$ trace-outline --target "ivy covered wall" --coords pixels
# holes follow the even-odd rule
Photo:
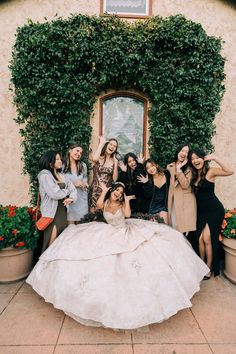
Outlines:
[[[221,55],[221,40],[207,35],[200,24],[187,20],[179,14],[168,18],[155,17],[130,24],[115,17],[104,18],[75,15],[67,19],[58,18],[51,22],[37,23],[30,21],[24,26],[18,29],[10,66],[14,93],[14,100],[18,114],[16,122],[21,125],[21,134],[23,138],[25,172],[29,173],[32,193],[37,188],[36,184],[37,166],[39,158],[47,149],[56,148],[64,153],[69,144],[74,141],[80,141],[87,154],[92,128],[89,123],[95,101],[100,93],[109,89],[127,90],[132,89],[145,93],[150,98],[151,108],[149,115],[150,138],[149,143],[149,154],[163,166],[172,160],[176,147],[183,142],[190,142],[208,150],[212,150],[211,140],[215,128],[213,121],[220,108],[220,103],[224,90],[224,60]]]

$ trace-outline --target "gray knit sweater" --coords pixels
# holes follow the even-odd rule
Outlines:
[[[56,180],[50,171],[46,170],[42,170],[38,175],[39,185],[39,191],[41,199],[40,209],[42,216],[49,217],[53,217],[55,216],[58,204],[58,200],[68,197],[72,198],[74,202],[77,200],[77,192],[75,187],[65,175],[61,174],[62,179],[65,184],[65,188],[61,190],[58,185]]]

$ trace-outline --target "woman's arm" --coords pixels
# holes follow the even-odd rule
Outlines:
[[[56,200],[62,199],[67,197],[69,194],[69,189],[65,188],[66,189],[60,189],[60,188],[54,179],[53,176],[51,176],[47,174],[42,174],[39,178],[39,183],[43,188],[48,196],[53,199]]]
[[[114,163],[113,168],[113,175],[112,177],[114,182],[117,181],[118,177],[118,161],[114,155],[113,159]]]
[[[215,155],[214,154],[210,154],[210,155],[205,156],[204,161],[208,161],[212,160],[216,162],[220,167],[212,167],[207,171],[208,178],[213,178],[217,176],[229,176],[233,174],[234,172],[232,168],[226,164]]]
[[[74,185],[70,180],[65,177],[66,183],[66,188],[68,189],[69,193],[68,199],[69,199],[73,200],[70,202],[75,202],[77,199],[77,191]]]
[[[135,195],[126,196],[124,193],[124,198],[125,200],[122,208],[123,210],[124,216],[128,218],[128,217],[132,216],[131,215],[130,200],[132,199],[136,199]]]
[[[108,188],[105,184],[101,184],[102,192],[100,196],[97,201],[97,207],[98,209],[102,209],[103,211],[104,207],[104,201],[106,194],[110,188]]]
[[[102,149],[106,142],[106,139],[102,136],[100,136],[99,143],[98,147],[94,154],[92,155],[91,159],[93,162],[97,162],[99,159],[100,158]]]
[[[175,166],[175,176],[179,183],[183,190],[184,189],[188,189],[190,185],[191,178],[191,174],[189,169],[187,174],[186,174],[182,171],[182,167],[186,165],[188,161],[186,158],[182,163],[176,163]]]

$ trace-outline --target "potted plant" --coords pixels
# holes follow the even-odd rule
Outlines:
[[[223,247],[225,251],[225,266],[224,273],[227,278],[233,283],[236,284],[236,208],[230,210],[226,210],[225,217],[225,218],[222,224],[222,239]]]
[[[35,227],[36,210],[34,208],[23,206],[24,207],[19,207],[12,205],[7,206],[0,206],[0,282],[5,282],[18,280],[27,276],[32,268],[33,250],[37,245],[39,234]]]

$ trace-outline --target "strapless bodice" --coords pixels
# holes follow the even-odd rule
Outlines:
[[[105,220],[106,218],[107,223],[113,226],[118,228],[120,227],[124,227],[125,225],[125,219],[124,215],[122,211],[122,208],[121,208],[117,210],[115,214],[111,213],[112,212],[104,211],[103,213]]]

